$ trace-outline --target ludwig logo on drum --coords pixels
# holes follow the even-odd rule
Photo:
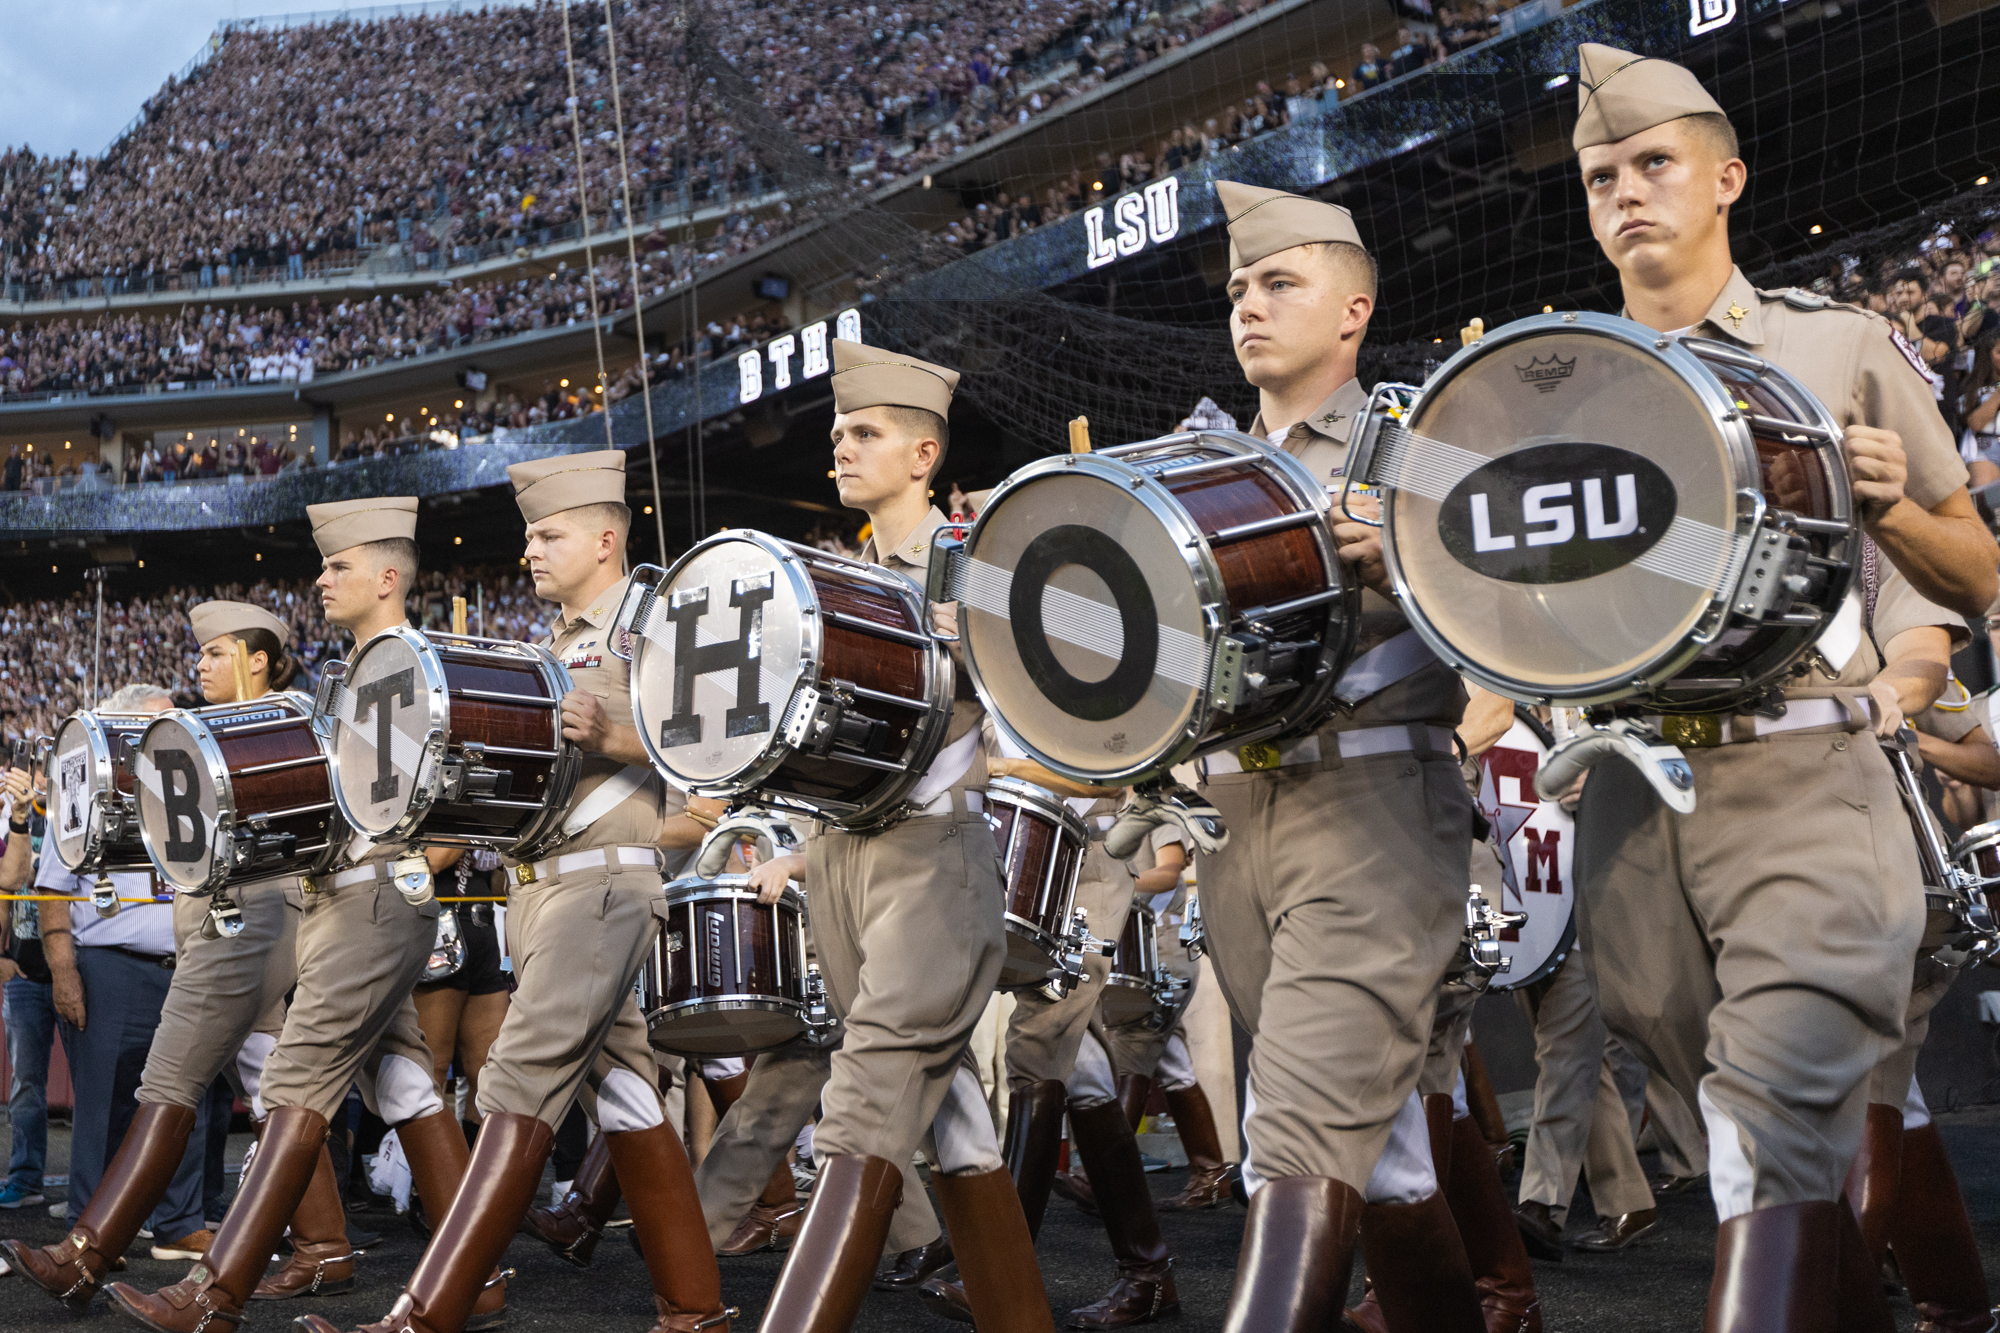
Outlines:
[[[1525,448],[1487,463],[1464,477],[1442,502],[1437,524],[1441,541],[1457,562],[1485,576],[1513,583],[1544,584],[1578,581],[1617,569],[1643,555],[1665,536],[1677,511],[1677,493],[1666,472],[1643,456],[1611,446],[1585,443],[1554,443]]]

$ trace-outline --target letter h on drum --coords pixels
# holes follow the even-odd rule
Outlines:
[[[695,710],[694,691],[697,678],[713,672],[735,670],[735,704],[725,712],[725,736],[734,737],[771,731],[770,704],[760,701],[762,606],[774,596],[775,588],[771,574],[733,581],[729,605],[740,610],[739,633],[734,640],[703,645],[697,642],[698,622],[709,610],[709,588],[685,589],[671,595],[667,613],[675,628],[672,715],[661,724],[660,748],[669,749],[701,742],[703,717]]]

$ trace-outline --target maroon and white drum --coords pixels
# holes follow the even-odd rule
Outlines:
[[[1480,757],[1481,779],[1477,804],[1492,828],[1491,836],[1501,855],[1503,885],[1482,885],[1487,900],[1505,912],[1527,912],[1527,922],[1498,932],[1505,955],[1512,959],[1509,969],[1492,977],[1491,990],[1515,990],[1544,979],[1560,967],[1575,944],[1573,862],[1576,832],[1573,817],[1555,803],[1539,800],[1533,778],[1554,742],[1535,715],[1519,708],[1511,729]]]
[[[1085,825],[1063,800],[1037,785],[1004,776],[990,781],[986,794],[986,814],[999,852],[1004,894],[1004,917],[1008,950],[999,984],[1002,989],[1032,988],[1052,980],[1075,975],[1073,929],[1075,889],[1089,838]]]
[[[667,916],[641,981],[641,1003],[653,1047],[685,1056],[710,1057],[747,1054],[772,1049],[806,1033],[810,1025],[803,896],[789,886],[777,904],[761,905],[747,875],[729,874],[707,879],[688,877],[667,885]]]
[[[1158,958],[1157,915],[1149,905],[1134,901],[1112,956],[1112,967],[1100,997],[1100,1012],[1106,1026],[1114,1028],[1143,1023],[1154,1017],[1166,986]]]
[[[58,861],[73,874],[92,875],[153,869],[138,827],[137,788],[132,768],[133,749],[153,715],[125,715],[80,711],[65,719],[57,729],[48,762],[51,807],[49,831]]]

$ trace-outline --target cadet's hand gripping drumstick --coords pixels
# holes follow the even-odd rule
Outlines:
[[[467,599],[463,596],[453,596],[452,601],[451,621],[453,634],[463,636],[467,634]]]
[[[1087,416],[1079,416],[1068,423],[1070,450],[1072,454],[1090,453],[1092,448],[1090,440]]]

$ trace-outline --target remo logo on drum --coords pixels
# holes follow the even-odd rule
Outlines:
[[[1676,491],[1665,471],[1644,456],[1610,446],[1586,443],[1551,443],[1527,447],[1493,460],[1467,474],[1443,500],[1438,517],[1439,538],[1451,555],[1470,570],[1507,582],[1537,584],[1573,582],[1609,572],[1639,558],[1665,537],[1678,509]]]

